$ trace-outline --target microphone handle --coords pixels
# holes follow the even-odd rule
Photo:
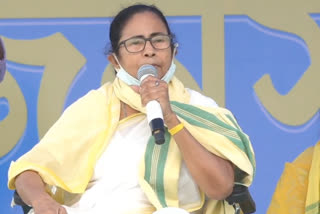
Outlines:
[[[146,106],[147,116],[148,122],[151,129],[152,135],[154,136],[156,144],[162,144],[165,142],[164,131],[164,126],[162,110],[159,102],[155,100],[151,100],[153,101],[149,101]]]
[[[152,120],[156,118],[160,118],[163,119],[163,115],[160,103],[158,101],[154,100],[150,101],[149,101],[146,106],[147,116],[148,121],[150,124],[151,120]]]

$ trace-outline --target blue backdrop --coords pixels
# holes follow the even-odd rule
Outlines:
[[[289,126],[278,121],[269,114],[257,97],[253,88],[256,82],[265,74],[270,74],[275,88],[281,94],[287,94],[301,77],[311,63],[307,45],[302,39],[295,35],[265,27],[246,16],[236,16],[225,16],[224,24],[225,30],[225,72],[226,106],[232,111],[243,129],[250,137],[256,154],[257,166],[257,173],[253,184],[250,189],[257,205],[258,213],[265,213],[275,187],[286,161],[291,161],[307,147],[315,144],[320,138],[320,120],[319,111],[314,117],[304,124],[299,126]],[[99,88],[103,73],[108,63],[104,54],[108,39],[109,18],[74,18],[64,19],[0,19],[0,35],[17,40],[34,40],[49,36],[60,31],[67,39],[87,60],[85,66],[80,70],[70,86],[65,101],[65,108],[92,88]],[[12,150],[0,159],[0,196],[1,204],[0,213],[22,213],[19,208],[10,208],[12,192],[7,189],[7,173],[10,162],[25,153],[39,140],[37,118],[38,96],[43,75],[44,67],[24,64],[8,61],[8,70],[20,87],[27,105],[27,125],[23,135],[20,140]],[[182,17],[167,17],[180,45],[177,58],[190,72],[201,88],[202,86],[202,49],[201,16]],[[0,97],[0,124],[10,113],[10,103],[6,97]],[[313,14],[312,17],[320,27],[320,15]]]

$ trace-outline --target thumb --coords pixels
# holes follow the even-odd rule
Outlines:
[[[132,90],[139,94],[140,94],[139,90],[140,92],[140,87],[135,85],[133,85],[129,86],[133,89]]]

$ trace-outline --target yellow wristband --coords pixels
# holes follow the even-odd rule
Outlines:
[[[181,123],[180,123],[174,127],[170,129],[169,128],[169,133],[173,136],[174,135],[180,131],[184,128],[184,125]]]

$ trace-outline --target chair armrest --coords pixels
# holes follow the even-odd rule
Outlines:
[[[240,207],[243,213],[244,214],[250,214],[255,212],[256,211],[256,207],[255,203],[250,194],[248,187],[241,185],[237,184],[235,185],[234,186],[233,191],[230,196],[229,196],[225,199],[230,205],[239,204]],[[24,203],[24,202],[16,191],[14,193],[14,203],[22,207],[24,214],[26,214],[33,208]]]
[[[21,206],[22,210],[23,208],[23,213],[26,214],[33,208],[29,206],[22,200],[17,191],[14,191],[13,200],[16,205]]]

